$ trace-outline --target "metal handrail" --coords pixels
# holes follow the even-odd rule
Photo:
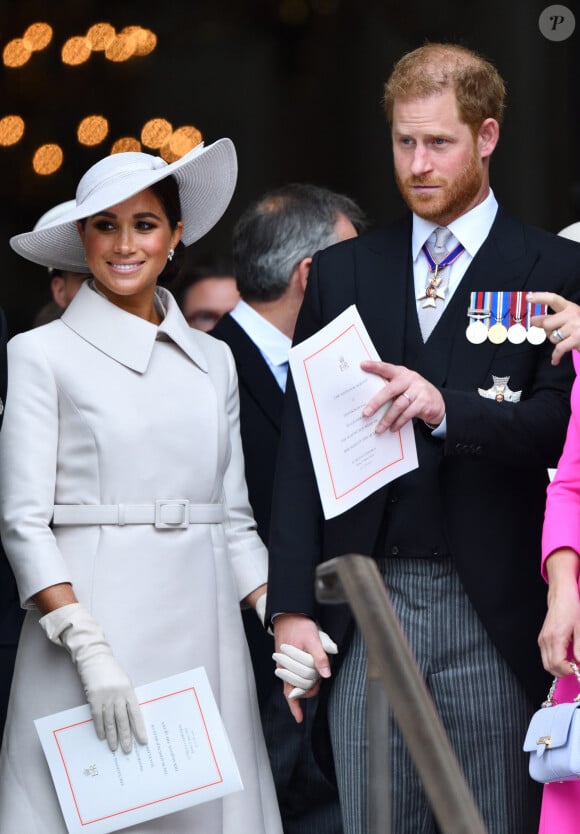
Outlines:
[[[350,554],[319,564],[316,575],[316,597],[322,603],[349,603],[368,650],[369,691],[376,709],[376,692],[373,688],[379,679],[417,771],[442,834],[488,834],[454,754],[445,731],[396,615],[382,577],[374,560],[360,555]],[[384,723],[379,744],[376,726],[369,735],[369,834],[390,834],[390,804],[383,774],[370,771],[381,761],[381,751],[387,750]]]

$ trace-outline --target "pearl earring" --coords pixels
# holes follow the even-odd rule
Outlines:
[[[169,251],[167,257],[168,261],[172,261],[175,253],[175,250],[172,248],[171,247]]]

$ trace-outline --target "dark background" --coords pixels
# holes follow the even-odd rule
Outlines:
[[[225,135],[233,138],[239,157],[239,184],[227,214],[210,234],[194,246],[194,255],[228,251],[232,224],[248,203],[266,189],[289,181],[310,181],[350,194],[368,213],[374,225],[385,223],[400,213],[403,206],[393,183],[389,139],[381,107],[382,85],[398,56],[428,40],[456,41],[481,52],[496,64],[508,85],[508,105],[501,140],[492,160],[492,184],[497,197],[507,208],[527,221],[554,231],[580,218],[579,123],[580,17],[575,1],[565,3],[577,16],[577,30],[563,42],[547,41],[538,28],[539,14],[550,3],[533,0],[381,0],[191,0],[187,2],[60,0],[56,3],[0,0],[0,50],[35,21],[47,22],[55,29],[52,44],[19,69],[0,69],[0,115],[20,114],[28,127],[19,145],[0,149],[0,303],[5,309],[12,334],[30,326],[35,312],[49,298],[47,271],[18,258],[7,245],[10,235],[30,229],[41,214],[56,203],[73,197],[78,179],[89,166],[108,153],[113,140],[124,135],[138,135],[145,120],[163,116],[175,126],[193,124],[201,130],[207,144]],[[120,64],[109,63],[100,52],[80,67],[63,66],[59,49],[68,37],[84,34],[91,24],[105,21],[117,28],[136,24],[155,31],[159,42],[153,54]],[[76,142],[76,126],[84,116],[101,113],[110,120],[110,137],[97,148],[83,148]],[[47,142],[58,142],[66,152],[63,168],[47,178],[34,175],[30,164],[36,147]]]

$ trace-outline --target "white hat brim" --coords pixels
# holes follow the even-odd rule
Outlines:
[[[51,223],[35,230],[17,235],[10,239],[10,245],[18,254],[37,264],[69,271],[85,273],[90,271],[86,261],[84,249],[77,227],[77,222],[118,204],[171,175],[178,183],[183,225],[182,242],[187,246],[201,238],[217,223],[229,205],[235,188],[237,176],[237,160],[234,145],[230,139],[223,138],[204,148],[202,143],[174,163],[166,164],[161,158],[151,157],[157,163],[155,167],[140,171],[130,170],[124,175],[119,159],[119,170],[79,203],[78,196],[70,210]],[[114,155],[119,158],[124,156],[149,156],[129,153]]]
[[[565,227],[558,232],[558,235],[576,242],[580,242],[580,222],[577,221]]]

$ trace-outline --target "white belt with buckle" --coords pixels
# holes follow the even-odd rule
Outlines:
[[[152,524],[159,529],[180,529],[187,528],[189,524],[209,524],[220,523],[225,520],[224,504],[194,504],[185,499],[161,499],[152,504],[127,504],[93,505],[89,504],[71,505],[63,504],[54,506],[52,526],[100,525]]]

